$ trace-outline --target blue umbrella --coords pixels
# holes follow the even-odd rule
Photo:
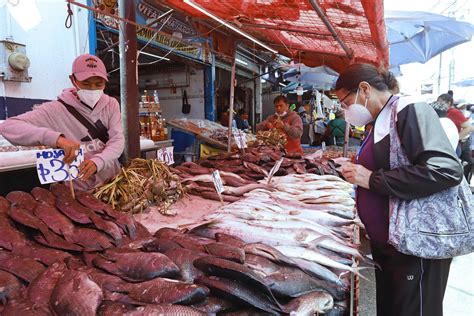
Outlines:
[[[453,84],[459,87],[467,87],[474,86],[474,77],[472,77],[470,78],[464,79],[456,82]]]
[[[283,78],[288,81],[309,85],[317,89],[328,90],[333,88],[339,76],[337,72],[328,67],[324,66],[315,67],[313,68],[302,65],[294,68],[290,69],[283,74]]]
[[[433,57],[457,45],[470,41],[474,32],[474,25],[466,22],[458,21],[452,18],[441,15],[425,12],[385,11],[385,21],[387,29],[387,36],[390,47],[390,64],[392,67],[415,62],[425,63]]]

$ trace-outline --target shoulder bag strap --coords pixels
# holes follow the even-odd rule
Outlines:
[[[61,99],[58,98],[58,101],[63,104],[70,114],[74,116],[84,127],[86,127],[90,135],[91,135],[93,139],[97,139],[101,140],[104,144],[108,141],[109,137],[108,138],[107,130],[103,126],[103,124],[101,129],[99,130],[97,126],[93,124],[82,115],[72,106],[68,104]]]

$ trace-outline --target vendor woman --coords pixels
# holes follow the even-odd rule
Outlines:
[[[275,114],[271,115],[264,121],[257,125],[257,131],[274,129],[278,129],[287,135],[287,143],[285,148],[288,153],[297,154],[303,154],[303,151],[300,140],[303,133],[303,125],[302,120],[297,113],[289,109],[288,99],[285,96],[281,95],[274,99]]]
[[[62,148],[65,152],[64,163],[71,163],[75,158],[81,145],[85,147],[85,159],[79,168],[79,178],[73,183],[78,190],[89,190],[118,174],[120,170],[120,164],[118,160],[124,149],[124,138],[118,101],[102,92],[108,80],[107,73],[104,63],[94,55],[85,54],[76,58],[73,63],[70,78],[73,88],[63,90],[57,100],[45,103],[24,114],[7,119],[0,127],[0,134],[13,144],[25,146],[33,146],[42,145],[54,148]]]

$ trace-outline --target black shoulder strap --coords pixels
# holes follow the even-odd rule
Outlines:
[[[105,145],[109,139],[108,135],[107,130],[101,123],[100,126],[100,130],[98,126],[93,124],[82,115],[72,106],[68,104],[61,99],[58,98],[58,101],[63,104],[70,114],[74,116],[84,127],[86,127],[89,133],[93,139],[98,139],[102,141]]]

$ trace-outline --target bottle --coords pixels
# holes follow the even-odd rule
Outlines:
[[[153,95],[154,107],[155,107],[157,112],[161,112],[161,108],[158,95],[158,91],[156,90],[154,90]]]
[[[168,138],[168,131],[166,121],[167,120],[163,117],[162,121],[164,134],[164,139],[162,140],[167,140]]]
[[[149,97],[147,93],[147,90],[144,90],[144,94],[142,96],[142,101],[144,105],[145,108],[148,108],[149,106]]]

